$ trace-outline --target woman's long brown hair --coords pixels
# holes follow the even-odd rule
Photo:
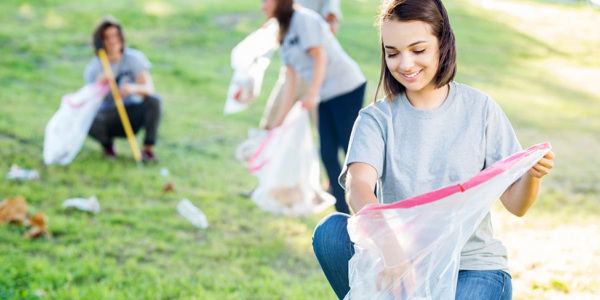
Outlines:
[[[280,45],[283,41],[283,39],[289,28],[290,24],[294,11],[294,0],[276,0],[276,6],[274,16],[277,20],[279,25],[279,33],[278,38]]]
[[[456,73],[456,47],[454,34],[450,24],[447,12],[440,0],[388,0],[383,3],[380,9],[379,26],[388,21],[421,21],[431,25],[432,33],[438,40],[440,54],[438,70],[434,79],[436,88],[440,88],[452,81]],[[383,42],[381,39],[381,63],[380,76],[375,95],[374,102],[376,106],[377,97],[380,88],[383,82],[383,88],[386,98],[391,101],[394,97],[405,92],[405,87],[393,77],[390,71],[387,67]]]

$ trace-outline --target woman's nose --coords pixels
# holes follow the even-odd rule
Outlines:
[[[412,69],[414,65],[414,60],[408,55],[402,55],[400,58],[400,62],[398,66],[399,67],[399,71],[403,71],[403,72],[412,70]]]

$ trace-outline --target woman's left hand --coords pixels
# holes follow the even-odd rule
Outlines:
[[[550,151],[527,172],[532,176],[537,178],[541,178],[549,174],[554,166],[554,164],[555,154],[551,151]]]

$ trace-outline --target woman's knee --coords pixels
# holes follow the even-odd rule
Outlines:
[[[160,111],[160,110],[162,106],[162,98],[157,94],[151,94],[153,95],[149,95],[144,98],[144,104],[157,110]]]
[[[333,213],[322,219],[316,227],[313,234],[313,247],[316,253],[324,250],[325,252],[335,251],[331,248],[342,247],[348,247],[343,245],[349,241],[347,230],[347,223],[349,215],[341,213]]]

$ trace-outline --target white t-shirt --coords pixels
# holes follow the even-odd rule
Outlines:
[[[332,98],[349,92],[357,88],[366,81],[356,62],[349,57],[331,32],[327,23],[315,12],[304,8],[296,9],[293,15],[279,51],[284,65],[292,67],[308,85],[312,82],[313,68],[314,63],[312,58],[307,52],[311,47],[320,46],[324,49],[327,61],[325,75],[319,94],[321,101],[326,101]]]

